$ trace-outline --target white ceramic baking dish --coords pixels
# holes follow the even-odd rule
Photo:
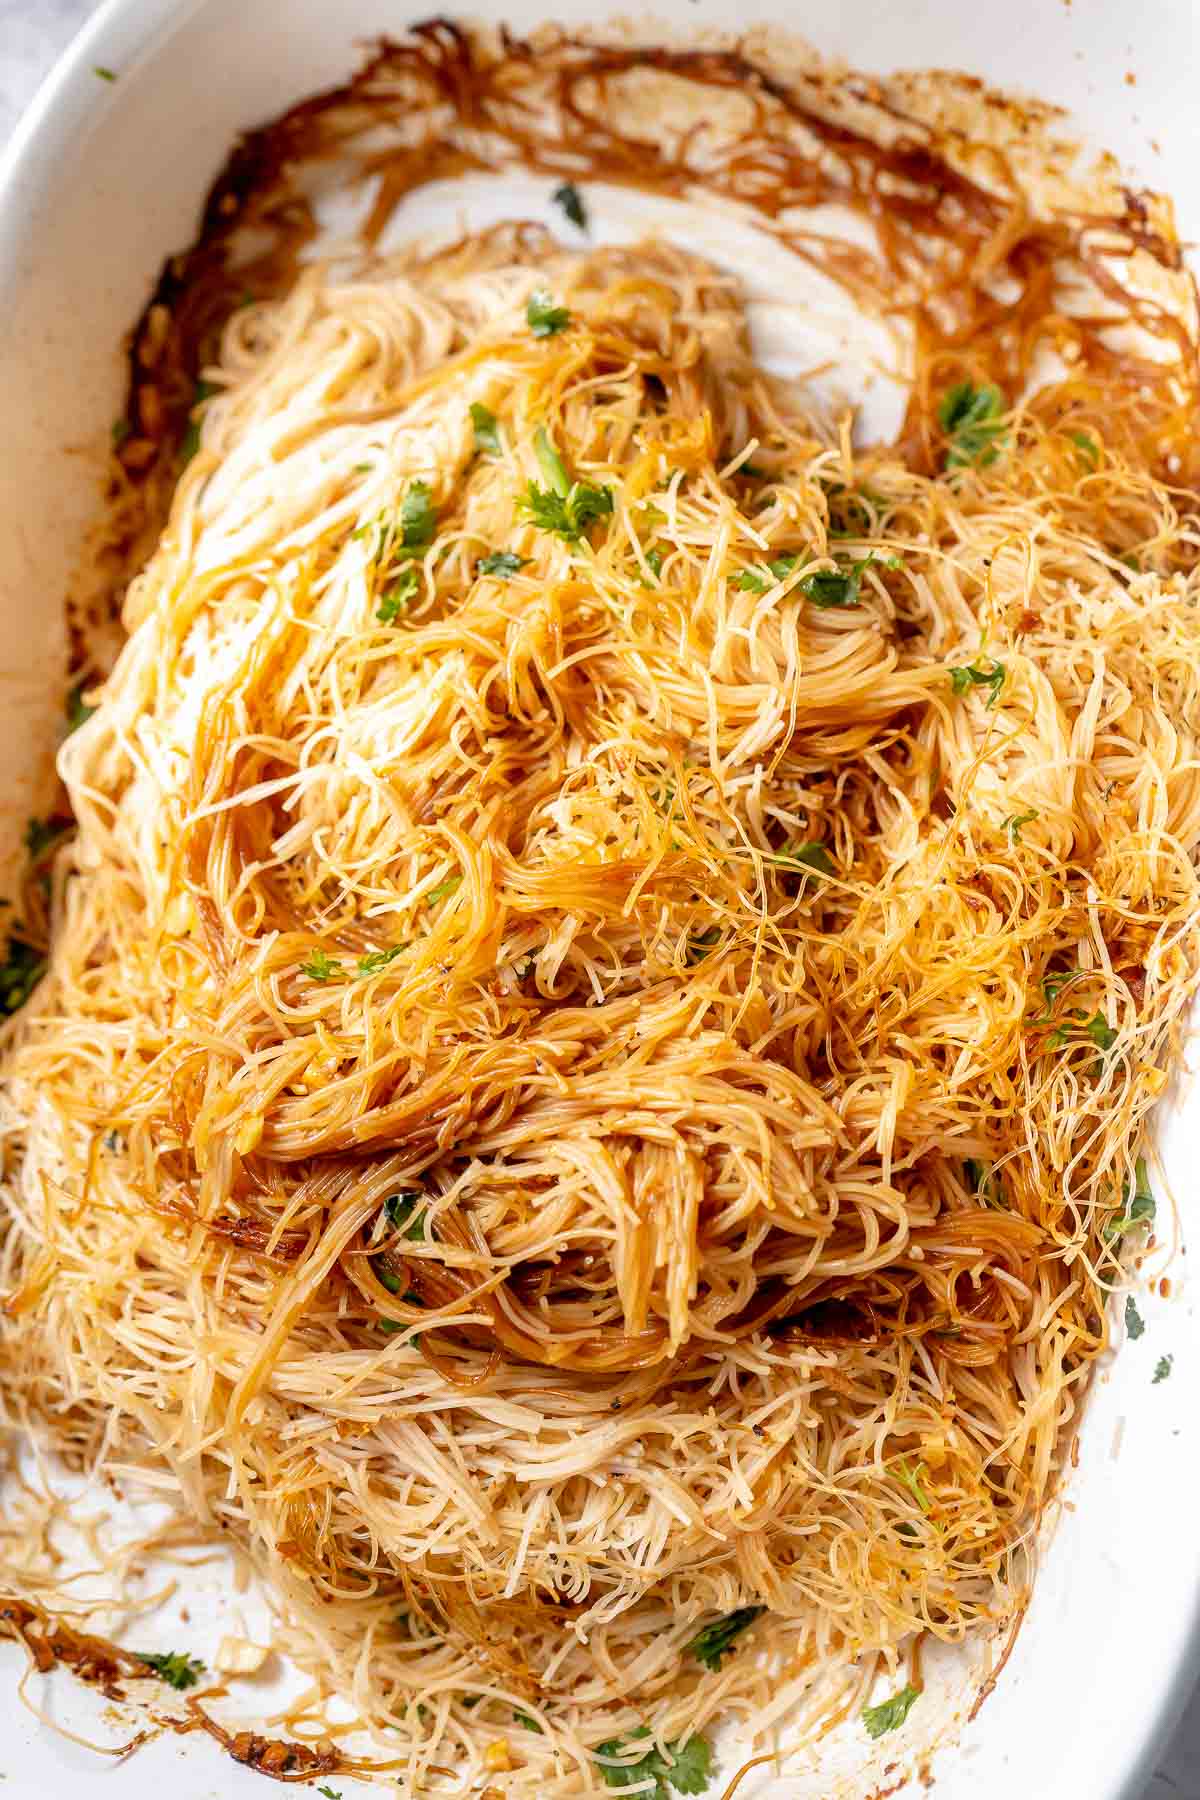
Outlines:
[[[365,39],[423,14],[404,0],[108,0],[46,84],[0,164],[0,673],[0,741],[6,802],[0,818],[0,875],[11,856],[55,742],[63,695],[61,593],[96,495],[103,443],[122,398],[121,342],[166,252],[189,241],[203,192],[237,131],[349,72]],[[1147,1335],[1124,1350],[1092,1391],[1078,1468],[1045,1557],[1031,1610],[1000,1685],[972,1723],[959,1722],[933,1764],[942,1800],[1137,1800],[1200,1663],[1200,1316],[1184,1256],[1175,1255],[1171,1299],[1146,1296]],[[1200,114],[1194,95],[1199,13],[1191,0],[1159,0],[1135,10],[1122,0],[1010,0],[992,8],[946,0],[658,0],[657,16],[690,29],[769,23],[803,33],[821,50],[869,68],[959,67],[1067,106],[1093,141],[1113,149],[1140,180],[1175,194],[1182,236],[1200,238]],[[124,1800],[147,1800],[168,1780],[178,1800],[263,1793],[259,1778],[227,1764],[207,1741],[160,1740],[118,1769],[57,1737],[22,1708],[14,1689],[22,1658],[9,1644],[0,1647],[0,1763],[5,1795],[120,1793]],[[1180,1244],[1200,1235],[1200,1203],[1190,1179],[1200,1147],[1200,1092],[1181,1091],[1160,1111],[1161,1183],[1178,1202]],[[548,15],[578,25],[604,14],[603,0],[518,0],[487,12],[526,27]],[[844,1765],[825,1782],[778,1780],[772,1794],[868,1797],[879,1777]],[[51,1697],[57,1716],[70,1719],[78,1697],[63,1685]],[[1172,1380],[1152,1385],[1155,1361],[1173,1355]]]

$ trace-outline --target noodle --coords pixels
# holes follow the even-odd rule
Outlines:
[[[1025,1597],[1027,1547],[1061,1475],[1144,1184],[1140,1141],[1200,968],[1197,521],[1146,446],[1179,404],[1177,363],[1138,402],[1112,365],[1003,403],[954,436],[944,352],[923,353],[903,443],[864,450],[812,418],[804,393],[755,366],[735,277],[663,244],[574,255],[514,227],[451,248],[314,269],[225,322],[199,438],[157,548],[127,594],[120,660],[59,762],[79,833],[56,853],[50,970],[10,1036],[5,1063],[4,1381],[13,1422],[45,1421],[72,1464],[167,1472],[185,1513],[247,1548],[281,1601],[291,1647],[403,1757],[403,1791],[596,1792],[644,1723],[677,1754],[719,1713],[767,1729],[783,1706],[861,1684],[860,1656],[895,1666],[922,1633],[950,1643],[1010,1619]],[[743,1607],[736,1645],[704,1663],[696,1634]]]

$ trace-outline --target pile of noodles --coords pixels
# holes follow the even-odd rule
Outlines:
[[[1024,1550],[1060,1477],[1135,1218],[1140,1138],[1200,965],[1200,624],[1196,520],[1138,454],[1137,401],[1082,373],[1051,409],[1013,405],[965,458],[937,434],[931,471],[816,427],[797,393],[754,366],[734,277],[663,246],[569,256],[526,234],[497,233],[434,259],[306,274],[283,300],[234,312],[164,537],[127,597],[128,641],[92,715],[60,755],[78,835],[54,857],[51,966],[4,1054],[3,1378],[9,1422],[45,1433],[78,1466],[145,1476],[187,1516],[243,1545],[277,1594],[295,1652],[385,1734],[403,1790],[602,1791],[594,1749],[645,1725],[675,1746],[722,1714],[761,1734],[829,1671],[898,1666],[923,1633],[948,1642],[1008,1618],[1024,1596]],[[574,538],[545,524],[556,455],[567,480],[605,496]],[[763,1608],[713,1668],[690,1648],[702,1627],[738,1608]]]

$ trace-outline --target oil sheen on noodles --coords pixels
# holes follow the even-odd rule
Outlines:
[[[695,1792],[709,1775],[704,1731],[722,1716],[764,1739],[803,1696],[849,1711],[877,1668],[899,1687],[916,1643],[1003,1622],[1025,1598],[1028,1544],[1060,1477],[1124,1252],[1149,1211],[1140,1140],[1197,973],[1200,667],[1196,523],[1156,451],[1179,370],[1134,390],[1114,356],[1020,402],[970,378],[917,390],[928,457],[855,448],[752,362],[735,277],[663,245],[568,255],[531,230],[502,229],[443,253],[304,273],[286,295],[233,312],[162,541],[128,593],[121,658],[60,764],[79,832],[54,863],[51,967],[5,1048],[4,1382],[8,1415],[82,1467],[144,1468],[187,1516],[245,1546],[279,1598],[287,1646],[385,1736],[403,1792],[596,1793],[657,1742]]]

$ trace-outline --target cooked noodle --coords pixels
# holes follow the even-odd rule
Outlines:
[[[814,423],[803,394],[755,367],[734,277],[664,245],[567,255],[529,232],[499,231],[444,253],[305,273],[285,297],[234,312],[164,537],[126,599],[127,642],[94,714],[60,756],[78,834],[58,858],[51,967],[6,1053],[5,1378],[12,1418],[46,1422],[73,1463],[158,1471],[187,1513],[247,1547],[282,1601],[295,1651],[387,1735],[411,1794],[488,1778],[498,1790],[577,1794],[602,1786],[593,1750],[644,1723],[674,1745],[728,1712],[760,1732],[864,1653],[894,1665],[920,1633],[951,1642],[1008,1618],[1024,1598],[1025,1548],[1061,1475],[1144,1176],[1134,1163],[1200,965],[1197,521],[1141,446],[1174,377],[1138,406],[1094,371],[1062,384],[1055,407],[1010,403],[979,457],[947,472],[935,423],[932,468]],[[688,1650],[701,1627],[743,1606],[766,1609],[715,1671]],[[551,530],[556,456],[595,511],[574,537]],[[537,337],[526,306],[544,291],[570,322]]]

